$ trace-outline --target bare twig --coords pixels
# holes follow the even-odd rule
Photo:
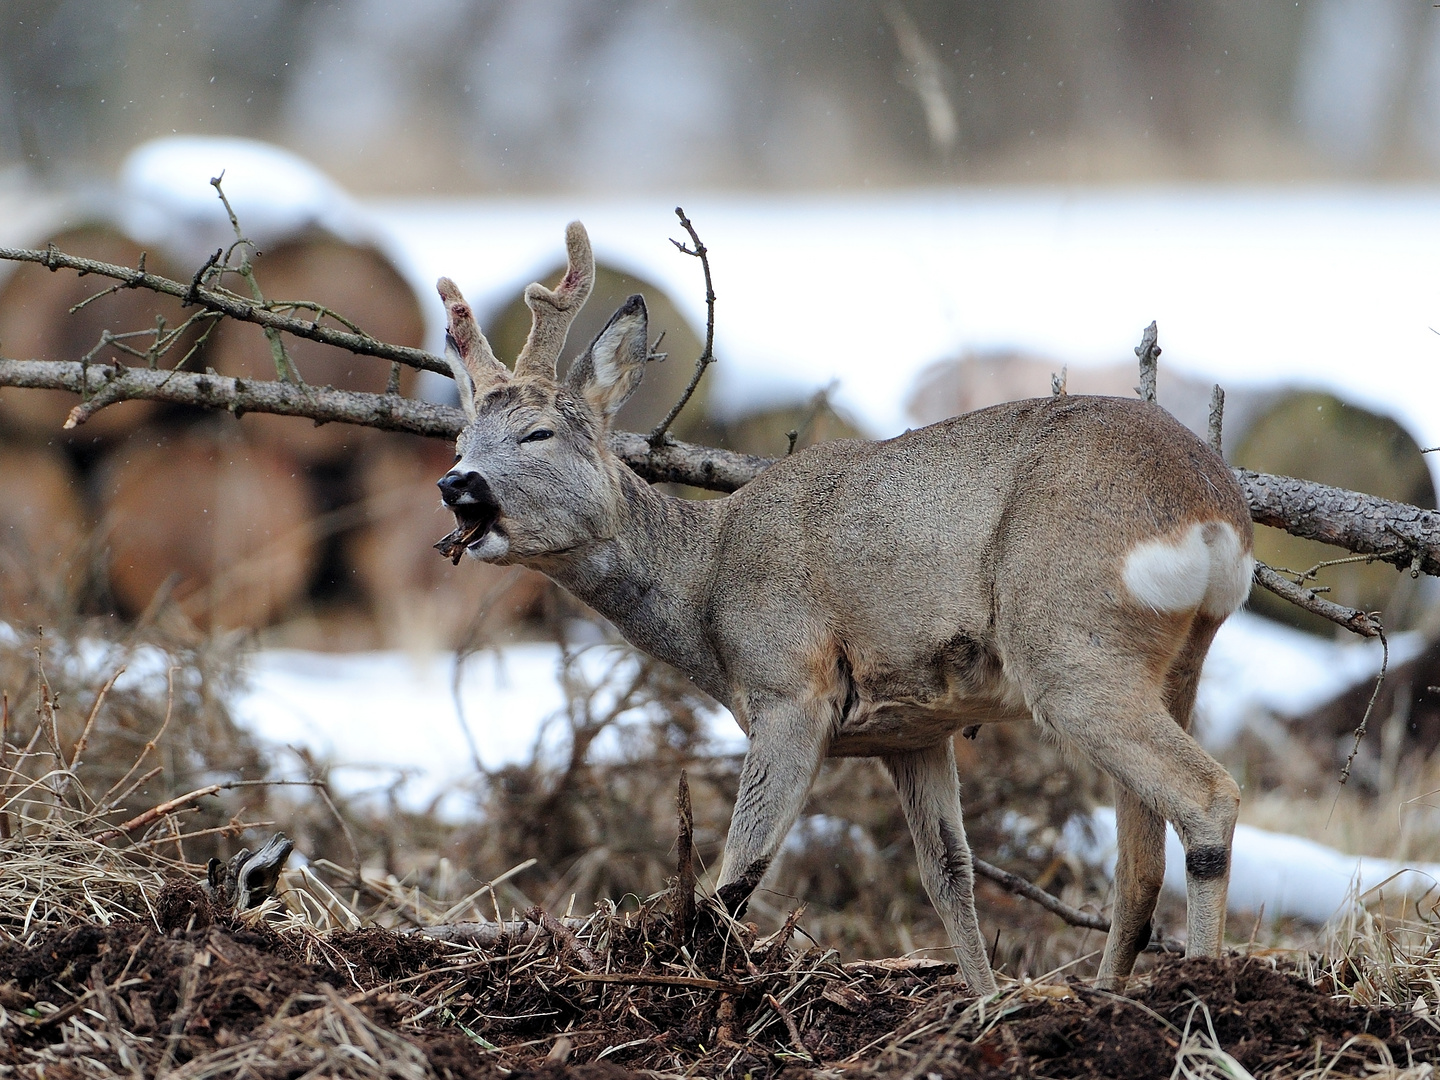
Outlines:
[[[205,287],[203,280],[224,254],[219,249],[189,284],[178,282],[147,271],[141,275],[136,269],[66,254],[55,249],[41,250],[0,247],[0,260],[37,263],[55,271],[67,269],[129,282],[155,292],[176,297],[188,304],[199,304],[207,309],[229,317],[341,348],[357,354],[394,360],[412,367],[450,375],[450,368],[443,358],[419,349],[388,344],[364,335],[342,331],[285,315],[224,289]]]
[[[0,693],[0,808],[8,804],[11,773],[8,768],[8,753],[10,718],[8,691]],[[8,813],[0,809],[0,840],[9,840],[12,836],[10,817]]]
[[[1058,916],[1069,925],[1106,932],[1110,929],[1110,921],[1102,915],[1085,912],[1075,908],[1020,876],[1004,870],[980,859],[972,857],[972,862],[977,873],[1015,894],[1025,897]]]
[[[99,843],[147,826],[170,814],[202,798],[216,794],[220,791],[246,787],[265,786],[303,786],[320,787],[322,782],[308,780],[238,780],[207,785],[161,803],[118,825],[101,831],[91,838]]]
[[[168,727],[173,713],[174,697],[174,674],[177,669],[172,665],[167,671],[167,695],[166,710],[161,724],[154,734],[147,742],[139,755],[127,771],[101,798],[100,803],[107,810],[119,804],[115,797],[139,769],[144,760],[155,750],[160,739]],[[119,797],[127,796],[130,789],[126,789]]]
[[[72,750],[69,767],[72,771],[76,768],[94,727],[99,712],[109,692],[126,668],[120,666],[103,685],[97,694],[84,727]]]
[[[232,250],[240,250],[240,262],[236,270],[249,286],[254,301],[261,306],[265,305],[265,300],[256,277],[251,260],[245,249],[259,253],[258,248],[245,236],[237,216],[223,190],[223,170],[220,176],[212,177],[210,181],[226,211],[236,237]],[[270,348],[277,378],[281,382],[303,382],[297,368],[285,347],[279,331],[275,327],[266,326],[262,328]]]
[[[714,332],[714,306],[716,297],[714,292],[707,248],[700,239],[693,225],[681,207],[676,207],[675,213],[690,237],[693,246],[688,248],[682,242],[671,240],[680,252],[700,258],[704,276],[707,313],[706,335],[703,349],[691,378],[680,398],[647,438],[651,446],[657,448],[665,442],[668,429],[692,396],[705,370],[714,360],[713,352]]]
[[[1069,925],[1108,933],[1112,922],[1103,915],[1082,911],[1068,904],[1024,878],[972,856],[972,862],[976,873],[999,885],[1006,890],[1030,900],[1056,915]],[[1183,947],[1172,940],[1153,939],[1146,951],[1161,952],[1183,952]]]
[[[1156,402],[1156,384],[1158,359],[1162,351],[1158,344],[1157,322],[1153,321],[1143,332],[1141,344],[1134,351],[1139,360],[1139,386],[1135,389],[1143,401]]]
[[[1254,572],[1254,579],[1256,583],[1301,608],[1337,624],[1354,633],[1367,638],[1383,637],[1383,628],[1377,613],[1367,613],[1337,604],[1318,595],[1315,590],[1305,588],[1292,582],[1267,565],[1257,561]]]
[[[1377,634],[1382,644],[1382,664],[1375,685],[1360,722],[1354,732],[1354,739],[1352,747],[1339,776],[1339,785],[1344,786],[1347,782],[1361,742],[1367,732],[1370,718],[1384,683],[1388,669],[1388,642],[1382,630]]]

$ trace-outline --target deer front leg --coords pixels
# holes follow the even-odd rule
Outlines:
[[[1152,932],[1151,919],[1163,881],[1165,865],[1165,820],[1128,790],[1117,786],[1116,801],[1118,853],[1115,877],[1115,898],[1110,929],[1097,978],[1099,989],[1121,991],[1138,955],[1148,943]]]
[[[787,700],[772,700],[759,705],[752,699],[748,704],[750,745],[742,770],[739,789],[727,837],[717,892],[727,909],[737,917],[743,913],[745,902],[760,882],[803,807],[828,746],[832,726],[827,708],[815,701],[803,706]]]
[[[989,997],[997,992],[975,910],[973,864],[963,825],[959,783],[952,740],[946,739],[943,744],[928,749],[888,756],[883,760],[895,783],[913,837],[920,875],[930,899],[941,917],[956,952],[963,977],[973,992]]]

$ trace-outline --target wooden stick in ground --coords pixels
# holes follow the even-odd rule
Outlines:
[[[674,942],[678,948],[688,942],[694,922],[696,877],[694,867],[693,837],[694,831],[692,806],[686,772],[681,770],[677,793],[678,833],[677,870],[672,902]]]
[[[765,997],[766,1003],[774,1010],[784,1023],[790,1036],[792,1048],[796,1053],[807,1058],[811,1056],[805,1045],[797,1024],[793,1016],[780,1002],[773,994],[766,993]]]

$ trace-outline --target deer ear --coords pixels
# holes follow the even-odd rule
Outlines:
[[[648,352],[648,319],[644,298],[639,294],[632,294],[620,307],[586,350],[572,363],[567,379],[568,387],[582,395],[599,416],[609,421],[641,383]]]

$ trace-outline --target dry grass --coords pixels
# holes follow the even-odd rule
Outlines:
[[[103,689],[113,671],[69,664],[60,642],[42,643],[60,675],[24,641],[0,661],[17,686],[0,782],[0,983],[0,1074],[17,1076],[356,1077],[502,1076],[511,1071],[587,1062],[661,1076],[806,1074],[895,1076],[1150,1075],[1145,1060],[1176,1076],[1427,1076],[1424,1060],[1440,1050],[1440,933],[1432,910],[1359,908],[1312,952],[1253,946],[1227,965],[1163,964],[1136,978],[1127,1004],[1075,981],[1100,943],[1005,893],[982,893],[983,919],[1002,930],[995,947],[1005,993],[989,1003],[971,998],[942,959],[863,960],[939,946],[943,938],[918,885],[903,821],[884,775],[862,762],[838,763],[821,776],[801,843],[790,846],[746,925],[703,903],[694,926],[678,935],[673,921],[674,783],[682,767],[691,777],[700,861],[716,863],[739,763],[706,753],[695,693],[661,665],[618,665],[592,685],[571,664],[568,757],[509,768],[484,779],[480,822],[462,828],[350,806],[323,785],[275,790],[247,771],[258,757],[223,713],[224,671],[211,655],[171,645],[161,670],[182,670],[125,690]],[[1079,903],[1103,903],[1096,878],[1053,854],[1059,827],[1101,793],[1094,779],[1016,727],[984,732],[973,763],[966,792],[975,847]],[[298,837],[309,860],[286,871],[279,896],[245,916],[214,910],[194,883],[204,853],[226,854],[264,815]],[[590,752],[638,710],[649,722],[624,726],[617,754]],[[444,941],[408,931],[459,922],[475,926]],[[1308,1016],[1310,1041],[1287,1042],[1291,1016]],[[214,737],[219,768],[207,768],[205,738]]]

